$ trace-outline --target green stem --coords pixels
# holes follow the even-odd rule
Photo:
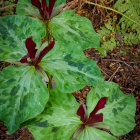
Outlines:
[[[48,74],[49,81],[48,85],[48,89],[51,90],[52,88],[52,75]]]
[[[99,5],[99,4],[87,1],[84,2],[91,5],[93,5],[98,6],[104,8],[108,10],[110,10],[117,13],[118,14],[122,15],[123,16],[129,20],[135,23],[136,24],[140,25],[140,24],[129,17],[122,13],[114,9],[101,5]]]
[[[47,21],[46,25],[47,39],[48,43],[51,43],[51,36],[49,31],[48,24],[50,22]],[[52,85],[52,75],[50,74],[48,74],[49,81],[48,84],[48,90],[51,90],[53,88]]]

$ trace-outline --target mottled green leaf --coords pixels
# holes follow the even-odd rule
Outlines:
[[[78,110],[79,105],[76,101],[72,94],[64,94],[59,91],[55,89],[53,90],[52,90],[50,94],[52,95],[50,98],[48,107],[49,107],[51,103],[51,108],[50,106],[49,111],[46,111],[37,117],[35,123],[27,126],[33,135],[35,139],[36,140],[42,140],[46,139],[51,140],[69,140],[72,135],[81,122],[79,118],[76,114],[77,108]]]
[[[99,69],[94,61],[92,60],[87,59],[83,52],[81,48],[74,44],[64,44],[57,41],[56,42],[54,48],[45,56],[40,65],[42,65],[43,69],[48,73],[52,75],[53,75],[54,79],[56,82],[57,87],[62,91],[68,93],[75,91],[82,88],[87,85],[94,85],[98,84],[98,81],[102,81],[104,80],[103,77],[100,72]]]
[[[34,125],[28,126],[28,128],[33,135],[35,140],[70,140],[70,138],[78,126],[80,124],[67,124],[62,127],[58,127],[50,126],[43,128],[45,127],[40,127],[36,125]]]
[[[108,99],[107,103],[103,109],[96,113],[103,113],[103,122],[98,123],[95,125],[99,124],[97,128],[93,127],[86,126],[82,132],[76,137],[76,140],[114,140],[118,139],[116,138],[105,131],[97,129],[99,127],[102,128],[109,128],[112,133],[117,136],[123,135],[127,133],[132,130],[135,124],[134,121],[134,116],[136,109],[136,104],[133,96],[131,95],[126,95],[121,92],[117,84],[110,82],[100,82],[99,85],[92,89],[90,93],[88,93],[87,98],[87,103],[88,114],[94,109],[96,105],[100,98],[104,97],[108,97]],[[63,94],[64,98],[63,99],[62,93],[57,92],[53,94],[53,92],[52,92],[54,100],[50,99],[51,105],[51,110],[46,117],[39,118],[38,121],[40,120],[40,124],[39,122],[29,126],[28,127],[33,134],[37,140],[43,140],[43,138],[55,140],[70,140],[72,135],[79,126],[80,124],[81,123],[77,120],[80,119],[78,116],[72,117],[74,112],[76,113],[77,109],[77,105],[76,107],[74,103],[71,99],[71,106],[66,97],[67,96],[71,96],[67,94]],[[47,123],[47,126],[43,128],[43,125],[46,119]],[[61,98],[60,102],[55,99],[57,99],[59,95],[61,95],[60,98]],[[60,94],[56,96],[56,93]],[[71,123],[73,125],[68,125]]]
[[[56,2],[54,6],[54,8],[61,5],[66,3],[66,0],[56,0]]]
[[[61,13],[57,16],[53,18],[52,19],[49,24],[50,31],[51,35],[56,39],[54,40],[62,41],[66,43],[76,44],[79,48],[79,46],[82,47],[83,50],[89,48],[99,48],[100,46],[99,39],[97,33],[95,32],[91,23],[87,18],[83,17],[77,16],[74,11],[70,10],[69,10]]]
[[[35,11],[36,13],[40,15],[40,14],[37,8],[31,4],[31,0],[18,0],[18,2],[16,8],[16,12],[18,15],[27,16],[25,15],[30,15],[28,11],[29,10],[31,12]]]
[[[81,132],[75,140],[118,140],[116,138],[112,136],[108,133],[104,131],[91,127],[86,127],[82,132],[82,134]]]
[[[110,127],[110,130],[114,135],[119,136],[123,135],[134,129],[135,124],[135,120],[134,119],[136,108],[136,103],[133,95],[126,95],[120,90],[118,85],[114,83],[110,82],[100,82],[98,86],[94,87],[87,96],[87,100],[88,114],[93,110],[96,104],[101,97],[108,97],[108,100],[106,106],[105,104],[105,108],[98,112],[101,113],[102,111],[103,115],[103,124]]]
[[[35,69],[33,66],[10,66],[2,70],[0,73],[0,90],[1,88],[0,95],[0,120],[4,121],[4,122],[8,128],[8,130],[10,134],[16,131],[22,122],[23,122],[36,116],[43,111],[44,108],[49,97],[49,94],[45,84],[42,80],[39,74]]]
[[[42,22],[37,19],[29,17],[19,16],[15,15],[11,15],[9,16],[5,16],[1,18],[0,19],[0,60],[3,61],[8,61],[12,59],[12,60],[19,61],[23,56],[27,54],[27,51],[25,45],[25,41],[27,37],[33,36],[33,40],[36,42],[37,46],[37,48],[39,48],[41,44],[41,39],[46,36],[45,29],[45,24],[44,26]]]
[[[23,15],[21,16],[25,15],[23,16],[31,15],[31,14],[35,16],[36,16],[36,14],[40,15],[39,11],[36,7],[31,4],[31,0],[18,0],[18,2],[16,8],[16,13],[19,15]],[[54,6],[53,10],[56,10],[54,9],[61,5],[66,3],[66,0],[56,0],[56,2]],[[49,5],[49,0],[45,0],[47,1],[47,5]],[[43,0],[39,0],[41,1]]]
[[[34,123],[35,124],[28,124],[27,126],[33,135],[35,139],[36,140],[42,140],[46,139],[53,140],[71,140],[71,138],[73,134],[80,125],[82,122],[80,121],[80,117],[76,115],[77,110],[80,104],[79,105],[71,94],[63,94],[56,90],[56,89],[49,93],[53,95],[52,97],[51,95],[49,102],[51,105],[51,111],[48,111],[44,112],[44,114],[39,115]],[[106,132],[95,128],[86,126],[84,130],[77,136],[75,140],[116,140],[116,138],[110,135]],[[58,100],[58,96],[60,99],[62,100]],[[60,94],[60,98],[59,96]]]

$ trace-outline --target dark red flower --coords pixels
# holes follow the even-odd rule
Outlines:
[[[45,55],[54,47],[55,43],[54,39],[48,46],[47,46],[36,56],[37,49],[35,49],[36,47],[36,43],[32,40],[32,36],[28,38],[27,38],[25,42],[26,50],[27,48],[28,53],[23,57],[22,58],[20,61],[22,63],[29,63],[33,65],[37,65],[39,62],[40,64],[40,62]],[[27,62],[29,61],[26,59],[30,58],[31,60],[31,62]]]
[[[83,104],[82,103],[77,111],[77,115],[80,116],[80,119],[84,124],[87,120],[87,113],[86,106]]]
[[[90,125],[94,123],[102,122],[103,120],[103,113],[96,114],[99,110],[104,108],[107,101],[108,97],[104,97],[100,99],[97,104],[93,111],[90,113],[89,118],[88,118],[87,114],[87,110],[84,104],[81,104],[78,110],[77,111],[77,115],[80,116],[80,120],[84,123],[82,124],[89,125]]]
[[[32,61],[35,57],[35,55],[37,51],[38,50],[34,48],[36,48],[36,43],[32,40],[32,36],[28,38],[27,37],[25,44],[26,44],[26,48],[28,51],[29,56]]]
[[[55,3],[57,1],[55,0],[49,0],[49,6],[48,9],[49,15],[50,17]]]
[[[57,0],[49,0],[49,6],[47,6],[46,0],[42,0],[42,4],[39,0],[31,0],[32,5],[38,8],[39,11],[44,20],[49,20],[51,16],[54,5],[56,1]]]
[[[55,41],[54,40],[48,45],[50,46],[45,47],[39,54],[36,59],[36,62],[39,63],[46,54],[54,47]]]
[[[100,99],[97,104],[93,111],[90,113],[89,118],[88,117],[87,113],[87,109],[85,105],[83,104],[82,103],[77,111],[77,115],[80,116],[80,120],[84,123],[80,125],[76,130],[71,137],[72,139],[72,140],[76,138],[81,132],[82,131],[83,131],[86,125],[90,126],[91,127],[95,127],[95,123],[102,122],[103,120],[103,113],[96,114],[99,110],[104,108],[107,101],[108,97],[104,97]]]
[[[28,54],[23,57],[22,58],[20,61],[22,63],[28,63],[28,60],[27,59],[29,58],[29,54]]]

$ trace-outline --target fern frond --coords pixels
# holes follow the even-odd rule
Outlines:
[[[130,20],[129,20],[126,18],[122,16],[122,17],[119,21],[118,25],[116,26],[121,26],[119,27],[121,28],[117,27],[124,37],[124,43],[130,45],[140,43],[140,25],[136,24]],[[131,18],[136,22],[140,24],[140,0],[119,0],[115,3],[114,8],[116,9],[120,12],[124,14],[130,18]]]

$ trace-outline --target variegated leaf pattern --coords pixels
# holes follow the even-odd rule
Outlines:
[[[47,112],[48,107],[45,112],[38,116],[34,122],[35,123],[28,124],[27,126],[33,135],[35,139],[36,140],[42,140],[46,139],[53,140],[71,140],[71,138],[73,134],[80,125],[82,122],[80,121],[80,117],[76,115],[77,109],[79,108],[80,104],[76,102],[76,101],[72,95],[70,94],[65,94],[59,93],[61,92],[56,90],[58,89],[53,89],[50,94],[52,94],[54,95],[50,97],[49,104],[46,106],[51,106]],[[77,136],[75,140],[102,140],[100,139],[107,140],[116,140],[116,138],[108,134],[108,133],[95,128],[93,128],[86,126],[84,130]],[[61,100],[58,100],[58,96],[60,99]]]
[[[76,122],[71,123],[73,124],[67,124],[61,127],[56,127],[52,125],[46,124],[45,127],[41,125],[44,123],[45,124],[45,122],[39,122],[41,123],[37,123],[33,125],[28,126],[28,128],[33,135],[35,140],[71,140],[71,137],[72,135],[78,127],[80,125]],[[49,126],[46,127],[46,125],[49,125]],[[81,140],[80,138],[79,140]],[[84,140],[86,140],[85,138]]]
[[[81,46],[83,50],[89,48],[98,48],[100,47],[99,38],[96,32],[95,32],[91,23],[87,18],[83,17],[77,16],[74,11],[70,10],[66,11],[64,11],[57,16],[51,19],[50,24],[49,22],[49,27],[51,35],[58,41],[62,41],[66,43],[76,44],[78,47]]]
[[[31,4],[31,0],[18,0],[18,2],[16,8],[16,12],[18,15],[25,16],[30,15],[30,14],[35,12],[35,14],[36,12],[39,16],[40,14],[37,8]]]
[[[82,131],[83,132],[79,134],[75,140],[116,140],[118,139],[114,137],[107,132],[101,130],[91,127],[87,127]]]
[[[94,61],[86,58],[86,57],[82,51],[82,49],[78,46],[74,44],[64,44],[61,42],[56,41],[55,44],[54,48],[44,57],[40,65],[42,66],[45,71],[53,76],[55,81],[56,81],[57,88],[63,92],[68,93],[75,91],[82,88],[87,85],[97,85],[98,83],[98,81],[103,81],[104,79],[99,69]]]
[[[0,95],[0,120],[4,121],[4,122],[8,128],[8,130],[9,134],[10,134],[16,131],[22,122],[23,122],[36,116],[43,111],[47,101],[48,101],[49,95],[46,85],[42,80],[39,74],[35,69],[33,66],[9,66],[5,68],[0,73],[0,90],[1,88]]]
[[[98,113],[103,113],[103,122],[98,123],[92,127],[86,125],[83,131],[81,131],[75,139],[76,140],[114,140],[118,139],[115,136],[118,136],[123,135],[127,133],[132,130],[135,125],[134,121],[134,117],[136,109],[136,105],[134,97],[131,95],[126,95],[121,92],[116,84],[111,82],[100,82],[98,88],[93,88],[87,96],[87,103],[86,101],[88,113],[90,113],[95,107],[98,101],[103,97],[108,97],[108,99],[107,103],[104,108],[97,112]],[[56,90],[53,90],[51,94],[53,94],[53,100],[51,97],[48,106],[51,106],[50,110],[47,111],[37,117],[35,122],[32,124],[28,124],[27,126],[34,136],[36,140],[50,139],[53,140],[71,140],[72,136],[72,135],[82,122],[80,121],[80,117],[76,115],[76,114],[78,107],[75,103],[74,96],[72,101],[71,102],[71,106],[68,100],[70,98],[66,98],[66,96],[70,97],[70,94],[63,94]],[[109,129],[114,136],[113,136],[111,135],[107,132],[103,130],[97,129],[100,128],[104,128]],[[60,99],[61,97],[60,103],[57,99],[57,97],[61,94]]]
[[[39,20],[34,18],[21,16],[13,15],[9,15],[11,16],[5,16],[1,18],[0,19],[0,61],[4,61],[11,62],[11,60],[15,61],[19,61],[21,58],[27,54],[27,51],[25,45],[25,41],[28,37],[33,36],[33,39],[36,43],[38,49],[41,45],[41,39],[45,37],[46,35],[45,29],[45,25]]]
[[[66,4],[66,0],[56,0],[56,2],[54,6],[55,9],[58,5],[59,6],[63,4]]]
[[[35,13],[39,15],[40,15],[40,14],[37,8],[35,7],[31,4],[31,0],[18,0],[17,6],[16,7],[16,11],[18,15],[20,15],[24,16],[22,15],[26,16],[32,14],[30,13],[34,13],[35,14],[34,12],[37,12]],[[54,6],[54,9],[52,10],[55,10],[55,8],[61,5],[66,3],[66,0],[56,0],[56,2]],[[47,4],[48,6],[49,4],[49,0],[46,0]],[[39,0],[41,1],[43,0]]]
[[[44,139],[53,140],[69,140],[72,135],[77,128],[80,124],[81,122],[79,118],[76,114],[76,112],[79,106],[79,103],[77,103],[75,98],[71,95],[73,94],[64,94],[57,90],[58,89],[52,89],[54,90],[50,91],[50,95],[54,95],[52,96],[50,96],[49,102],[48,102],[46,110],[35,119],[34,118],[34,123],[32,122],[27,125],[27,126],[33,135],[35,139],[36,140],[46,140]]]
[[[134,118],[136,110],[136,102],[134,96],[130,94],[131,95],[126,95],[120,90],[118,85],[112,82],[102,82],[100,83],[90,91],[87,96],[87,100],[88,114],[90,114],[90,113],[94,108],[99,99],[103,97],[108,97],[108,100],[106,106],[105,104],[105,108],[100,111],[99,112],[99,113],[103,113],[103,124],[109,127],[111,132],[115,135],[118,136],[124,135],[125,134],[132,130],[133,130],[134,126],[135,126],[135,122]]]

